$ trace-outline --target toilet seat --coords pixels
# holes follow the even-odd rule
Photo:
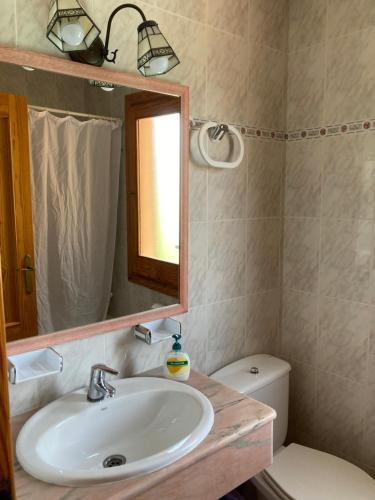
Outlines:
[[[281,499],[302,500],[375,500],[375,481],[366,473],[354,465],[333,455],[293,443],[274,456],[274,463],[262,472],[264,480]]]

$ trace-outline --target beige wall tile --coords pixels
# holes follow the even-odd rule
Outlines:
[[[248,117],[247,122],[255,126],[274,129],[284,130],[285,124],[286,88],[287,75],[286,72],[286,54],[264,46],[255,45],[251,45],[250,55],[249,78],[249,90]]]
[[[189,310],[189,312],[177,318],[182,323],[182,347],[184,351],[188,353],[191,361],[191,367],[204,373],[207,373],[207,362],[208,334],[207,311],[207,307],[196,307]]]
[[[323,44],[318,44],[306,49],[289,54],[288,67],[288,96],[287,119],[287,129],[291,130],[321,126],[324,114],[325,48]]]
[[[374,261],[375,253],[375,232],[374,220],[373,223],[373,235],[372,250],[372,254],[373,262],[372,260],[371,279],[371,285],[370,283],[371,291],[371,301],[374,305],[375,303],[375,259]],[[374,355],[375,353],[375,348],[374,350]],[[374,217],[375,219],[375,214]],[[375,342],[374,345],[375,347]]]
[[[374,356],[375,356],[375,328],[373,328],[370,334],[370,346],[369,344],[370,354]],[[374,376],[375,374],[375,365],[374,367]],[[375,384],[375,380],[374,378],[374,382]]]
[[[17,19],[16,17],[17,29],[17,47],[22,49],[33,50],[51,54],[55,56],[59,56],[64,57],[63,53],[58,50],[46,37],[46,31],[48,19],[49,3],[42,0],[14,0],[13,1],[16,5]]]
[[[328,36],[334,38],[375,26],[375,3],[371,0],[357,0],[353,2],[352,0],[327,0],[328,16],[328,28],[327,32]]]
[[[184,16],[199,22],[204,23],[207,21],[207,0],[153,0],[156,6],[174,13],[180,16]]]
[[[285,142],[267,141],[248,139],[248,161],[247,214],[249,218],[268,217],[276,217],[280,215],[281,205],[282,176],[285,157]]]
[[[315,365],[316,359],[318,331],[318,299],[316,295],[289,290],[284,290],[283,301],[283,318],[282,353],[287,359],[306,364]]]
[[[309,47],[318,43],[323,42],[325,38],[326,22],[326,0],[289,0],[289,51],[293,51]]]
[[[207,299],[207,224],[203,222],[190,222],[189,245],[189,269],[188,273],[189,285],[189,306],[192,307],[199,305],[205,304]]]
[[[366,394],[366,409],[364,427],[364,438],[361,444],[363,448],[362,453],[362,461],[367,465],[375,470],[375,456],[374,452],[375,444],[375,387],[369,387]]]
[[[375,168],[375,137],[370,133],[339,136],[330,138],[326,141],[327,151],[323,173],[323,215],[330,217],[340,217],[372,219],[374,212],[374,196],[375,178],[374,174]]]
[[[113,333],[105,337],[105,347],[106,363],[111,367],[118,370],[121,377],[130,376],[135,367],[135,361],[131,358],[131,354],[136,360],[142,352],[143,345],[141,341],[136,339],[134,336],[131,328],[127,328]]]
[[[328,450],[342,451],[354,456],[359,454],[360,448],[358,445],[362,441],[364,406],[364,398],[365,392],[363,386],[323,371],[318,371],[317,376],[317,401],[315,427],[314,432],[325,444]]]
[[[279,334],[280,290],[270,290],[272,291],[263,292],[247,296],[247,318],[245,338],[245,347],[246,355],[262,353],[272,354],[276,356],[279,355],[280,341]]]
[[[370,302],[370,284],[372,241],[372,225],[369,221],[337,219],[325,219],[322,225],[321,267],[320,271],[321,293],[327,296],[343,298],[363,302]]]
[[[287,51],[288,25],[288,4],[287,0],[250,0],[250,7],[249,34],[251,41],[259,45],[264,45],[282,51]]]
[[[161,77],[163,79],[176,81],[189,86],[190,100],[190,116],[206,116],[207,109],[206,96],[206,77],[208,52],[207,33],[206,26],[182,17],[176,21],[176,16],[156,9],[153,15],[163,33],[172,46],[180,60],[180,64],[173,69],[170,73]]]
[[[0,19],[0,44],[6,46],[11,46],[15,45],[16,39],[16,23],[15,10],[16,4],[15,0],[3,0],[1,8],[2,12]]]
[[[207,221],[207,168],[199,166],[190,161],[189,168],[189,209],[190,221]]]
[[[236,36],[213,29],[208,29],[208,36],[207,94],[207,111],[208,115],[211,119],[228,121],[236,123],[247,123],[248,70],[249,66],[248,47],[248,42],[240,39]]]
[[[208,327],[207,369],[209,374],[223,366],[231,362],[241,358],[244,354],[245,336],[246,301],[245,297],[210,305],[207,309]]]
[[[281,229],[281,221],[277,218],[271,218],[267,219],[251,219],[247,221],[247,293],[254,293],[278,288],[280,283],[279,270],[280,243]]]
[[[228,221],[213,222],[209,225],[208,234],[208,261],[207,284],[207,299],[209,303],[241,296],[245,294],[246,277],[245,273],[246,265],[246,224],[244,220],[232,220]]]
[[[318,266],[319,244],[320,224],[318,219],[312,218],[286,218],[284,224],[284,285],[288,288],[309,292],[316,292],[318,287]]]
[[[310,141],[302,141],[288,142],[286,148],[286,167],[285,190],[285,215],[290,216],[302,216],[315,217],[320,215],[321,199],[321,173],[324,163],[325,142],[321,141],[312,140]]]
[[[375,68],[373,62],[375,51],[375,41],[374,30],[357,32],[340,39],[339,44],[334,38],[327,43],[327,76],[325,102],[325,121],[329,124],[366,119],[375,116]]]
[[[373,308],[366,305],[322,297],[320,301],[319,339],[318,358],[318,368],[361,383],[366,383],[366,374],[369,335],[371,331],[374,314]]]
[[[308,365],[292,361],[292,369],[290,375],[290,427],[297,429],[299,433],[304,432],[311,434],[316,421],[319,417],[316,413],[316,401],[317,397],[316,388],[315,366]],[[313,438],[310,442],[302,442],[307,446],[313,447],[317,445]],[[300,438],[296,441],[302,444]]]
[[[375,384],[375,354],[372,354],[370,349],[370,352],[368,360],[368,376],[367,381],[368,379],[368,384],[374,386]],[[374,349],[371,351],[374,352]]]
[[[247,37],[248,31],[248,18],[249,0],[233,0],[229,2],[226,0],[208,0],[208,8],[207,23],[215,28],[243,37]]]

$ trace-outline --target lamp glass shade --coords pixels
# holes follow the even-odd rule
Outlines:
[[[97,38],[100,34],[100,30],[82,7],[78,0],[51,0],[50,5],[49,16],[47,30],[47,37],[61,52],[82,51],[87,50]]]
[[[174,51],[166,39],[161,32],[156,22],[154,21],[144,21],[138,28],[138,70],[145,76],[153,76],[163,74],[168,72],[173,68],[180,63],[180,62]]]
[[[89,80],[89,83],[91,87],[96,87],[106,91],[112,91],[117,88],[121,86],[119,85],[105,81],[93,80]]]

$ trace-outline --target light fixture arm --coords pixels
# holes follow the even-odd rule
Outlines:
[[[128,2],[127,4],[123,4],[117,7],[111,14],[108,21],[106,35],[104,51],[105,51],[105,59],[109,62],[115,63],[116,58],[118,50],[111,52],[112,56],[108,58],[109,52],[109,42],[111,29],[113,20],[116,14],[120,11],[126,8],[131,8],[137,11],[141,15],[143,22],[146,22],[147,20],[142,10],[137,6]]]

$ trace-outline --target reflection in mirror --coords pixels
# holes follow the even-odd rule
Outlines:
[[[138,199],[140,232],[139,251],[141,256],[152,258],[161,261],[179,264],[179,200],[178,191],[173,187],[179,184],[179,170],[175,168],[180,154],[179,123],[180,118],[178,113],[172,113],[162,116],[155,116],[138,120],[139,179]]]
[[[132,282],[149,287],[160,293],[178,297],[179,255],[179,192],[175,187],[180,183],[180,171],[174,167],[180,155],[179,124],[180,118],[178,101],[170,96],[146,93],[139,93],[126,96],[126,105],[125,112],[127,119],[126,150],[128,217],[128,264],[129,278]]]
[[[109,87],[110,93],[84,79],[38,71],[26,71],[21,67],[0,63],[0,238],[7,336],[8,341],[49,333],[148,310],[155,306],[164,306],[179,303],[180,191],[180,98],[122,87]]]

